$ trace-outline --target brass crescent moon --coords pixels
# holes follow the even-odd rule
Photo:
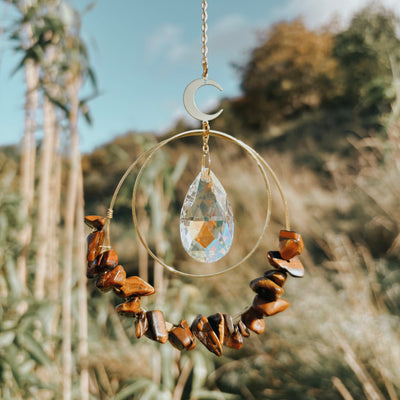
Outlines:
[[[194,118],[201,121],[209,121],[214,119],[218,117],[222,113],[223,109],[213,114],[207,114],[200,111],[197,106],[195,100],[195,94],[199,88],[206,85],[210,85],[215,87],[222,91],[222,87],[216,82],[207,78],[199,78],[189,83],[185,89],[183,96],[183,101],[186,111]]]

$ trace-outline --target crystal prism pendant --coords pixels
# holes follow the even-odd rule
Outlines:
[[[208,168],[202,168],[202,170],[192,183],[185,197],[180,216],[180,233],[183,246],[189,255],[198,261],[208,263],[214,262],[220,259],[227,254],[232,244],[234,231],[234,226],[232,210],[224,188],[212,171]]]

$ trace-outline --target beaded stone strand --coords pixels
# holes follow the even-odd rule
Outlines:
[[[184,318],[176,325],[166,321],[161,310],[146,311],[141,309],[141,297],[154,294],[155,290],[150,284],[137,276],[127,277],[124,267],[118,264],[118,256],[115,250],[103,245],[106,234],[105,230],[106,218],[99,216],[85,216],[85,222],[92,230],[87,239],[87,278],[96,280],[96,287],[103,293],[112,291],[126,301],[116,306],[117,314],[136,319],[136,337],[140,339],[144,335],[150,339],[162,343],[170,342],[178,350],[191,350],[195,348],[195,337],[211,352],[218,356],[222,356],[222,345],[235,349],[240,349],[243,344],[243,338],[250,337],[250,331],[260,334],[265,331],[265,323],[264,318],[280,313],[289,307],[289,302],[281,298],[284,292],[283,287],[288,274],[296,278],[304,277],[304,268],[298,257],[304,249],[304,244],[300,234],[293,231],[281,230],[279,236],[279,251],[269,251],[268,256],[268,261],[274,268],[265,272],[263,276],[250,281],[250,288],[256,293],[252,305],[243,312],[234,317],[227,314],[217,313],[206,317],[201,314],[196,317],[190,327]]]

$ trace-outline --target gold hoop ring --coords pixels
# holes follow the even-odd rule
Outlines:
[[[209,135],[225,139],[236,144],[248,153],[255,161],[262,175],[266,186],[268,199],[267,214],[263,229],[255,245],[245,257],[235,264],[217,272],[206,274],[193,274],[180,271],[174,267],[167,264],[151,251],[142,235],[137,221],[136,208],[136,199],[138,186],[144,170],[154,154],[163,147],[172,141],[191,136],[199,136],[203,134],[203,130],[191,130],[173,136],[155,145],[150,149],[141,155],[131,166],[124,175],[116,189],[118,190],[127,176],[131,171],[143,157],[147,156],[136,178],[133,190],[132,201],[132,216],[136,231],[139,239],[149,255],[161,265],[171,272],[182,276],[199,278],[202,277],[210,277],[220,275],[236,268],[248,259],[255,251],[258,247],[264,235],[269,224],[271,213],[271,195],[269,181],[265,169],[270,173],[280,192],[284,208],[286,224],[286,229],[290,229],[287,206],[280,184],[274,172],[265,160],[252,148],[243,142],[225,133],[211,130]],[[114,193],[112,204],[109,205],[111,210],[117,193]]]

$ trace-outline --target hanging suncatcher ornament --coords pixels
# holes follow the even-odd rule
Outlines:
[[[203,72],[202,77],[191,82],[184,91],[183,102],[188,113],[194,118],[202,122],[203,128],[203,150],[201,166],[201,170],[191,185],[187,193],[182,207],[180,219],[180,233],[183,246],[188,254],[198,261],[209,263],[217,261],[227,254],[232,244],[234,231],[234,224],[231,206],[224,188],[218,179],[211,170],[210,165],[211,161],[208,142],[209,138],[209,121],[215,119],[222,113],[222,109],[214,114],[207,114],[200,111],[197,107],[195,100],[195,95],[198,89],[206,85],[211,85],[222,91],[221,86],[216,82],[208,79],[207,40],[207,4],[204,0],[202,6],[203,10],[202,17],[202,62]]]
[[[222,345],[239,350],[243,344],[243,338],[248,337],[251,331],[259,334],[265,331],[265,318],[283,311],[289,306],[288,302],[281,298],[285,281],[288,275],[299,278],[304,276],[304,268],[298,257],[303,250],[304,245],[300,234],[290,230],[289,216],[283,192],[277,177],[267,162],[250,146],[228,134],[210,129],[210,122],[221,114],[222,110],[210,115],[199,110],[195,101],[195,96],[198,89],[205,85],[210,85],[222,90],[218,83],[208,78],[207,42],[207,1],[202,0],[202,76],[188,84],[184,92],[183,103],[188,113],[202,124],[201,128],[180,133],[162,141],[146,151],[137,158],[126,171],[117,186],[111,200],[106,217],[94,216],[85,216],[85,222],[93,229],[88,238],[87,260],[88,264],[87,277],[96,279],[96,287],[103,292],[112,291],[126,301],[116,306],[116,311],[121,315],[135,319],[137,339],[144,335],[151,339],[161,343],[169,342],[179,350],[193,350],[197,338],[209,350],[218,356],[222,355]],[[253,247],[241,260],[218,271],[206,274],[197,274],[185,272],[168,264],[150,249],[140,229],[136,213],[137,193],[143,172],[155,153],[171,142],[190,136],[202,136],[202,146],[200,170],[190,186],[184,199],[180,215],[179,229],[183,247],[190,256],[201,263],[213,263],[223,258],[229,251],[232,245],[234,233],[234,217],[227,193],[220,181],[211,170],[211,160],[209,142],[210,136],[236,144],[255,162],[262,176],[267,192],[267,212],[262,232]],[[150,256],[169,271],[175,274],[194,278],[221,275],[236,268],[245,262],[257,249],[269,224],[271,213],[271,192],[269,177],[273,180],[282,200],[285,217],[285,228],[279,232],[279,250],[269,252],[267,258],[273,269],[267,270],[262,277],[257,278],[250,282],[250,287],[256,294],[252,303],[234,316],[218,313],[208,316],[198,315],[190,326],[184,318],[177,324],[167,323],[161,310],[145,311],[141,304],[141,297],[155,294],[154,288],[138,276],[127,277],[124,267],[118,264],[118,255],[111,245],[110,228],[114,205],[121,186],[130,173],[140,165],[132,193],[132,217],[138,238]]]

